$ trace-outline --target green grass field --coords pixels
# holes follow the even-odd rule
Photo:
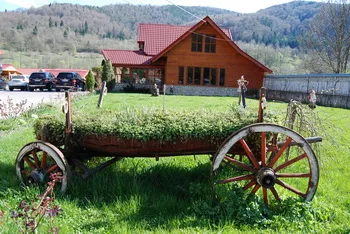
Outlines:
[[[348,161],[350,154],[350,110],[318,106],[314,111],[322,121],[320,132],[324,142],[318,144],[317,156],[320,164],[320,181],[316,195],[312,202],[306,203],[293,198],[285,200],[266,209],[263,202],[260,198],[245,199],[240,190],[232,191],[230,207],[224,209],[213,202],[209,184],[210,161],[209,156],[183,156],[160,158],[159,160],[143,158],[127,158],[86,179],[75,176],[69,189],[64,195],[56,194],[56,202],[63,210],[62,214],[54,218],[52,224],[48,218],[44,218],[39,228],[39,233],[48,233],[52,226],[59,227],[59,233],[264,233],[350,233],[350,173]],[[20,229],[11,217],[11,211],[16,210],[21,200],[34,201],[41,190],[36,187],[22,187],[16,176],[14,164],[18,152],[27,143],[35,140],[32,113],[40,116],[61,112],[61,107],[53,106],[46,106],[9,122],[2,120],[0,126],[14,126],[10,128],[0,127],[0,140],[0,233],[18,233]],[[166,96],[154,97],[144,94],[108,94],[103,101],[102,110],[137,108],[181,109],[188,110],[205,108],[220,111],[228,110],[237,104],[237,99],[230,97],[208,97]],[[98,98],[96,94],[73,100],[73,110],[96,109]],[[267,109],[284,118],[287,104],[270,101]],[[247,106],[257,111],[258,101],[248,99]]]

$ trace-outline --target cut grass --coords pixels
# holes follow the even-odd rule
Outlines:
[[[350,172],[346,163],[350,154],[349,142],[350,134],[350,110],[317,106],[315,110],[324,121],[326,129],[318,157],[321,162],[321,173],[319,186],[314,200],[310,203],[300,203],[294,199],[288,200],[266,211],[259,199],[244,200],[238,190],[232,193],[232,207],[227,214],[218,207],[212,205],[209,182],[210,161],[208,156],[160,158],[159,163],[153,159],[135,158],[128,158],[85,180],[75,177],[66,195],[57,195],[56,199],[65,212],[54,220],[54,225],[60,228],[60,233],[226,233],[311,233],[348,233],[350,220],[350,184],[349,180]],[[33,121],[26,119],[27,124],[0,134],[0,210],[5,211],[4,217],[0,219],[0,229],[2,233],[15,233],[19,231],[9,216],[22,199],[33,200],[38,192],[36,188],[22,189],[16,176],[14,166],[15,158],[21,147],[35,139],[32,126]],[[236,105],[237,99],[229,97],[203,97],[165,96],[165,109],[187,110],[205,108],[223,111],[229,110],[232,104]],[[103,101],[103,110],[108,110],[145,107],[150,108],[163,108],[163,97],[153,97],[141,94],[108,94]],[[93,95],[73,102],[73,111],[86,108],[96,109],[98,97]],[[278,111],[282,117],[288,104],[270,102],[268,109]],[[60,112],[61,107],[48,107],[40,110],[40,114]],[[39,233],[46,233],[51,226],[46,220],[39,229]],[[247,105],[257,110],[257,100],[248,100]]]

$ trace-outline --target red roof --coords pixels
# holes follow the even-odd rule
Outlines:
[[[5,71],[17,71],[12,64],[2,64],[2,70]]]
[[[130,65],[147,65],[153,56],[149,56],[147,55],[142,51],[137,51],[117,50],[102,50],[102,53],[104,57],[110,59],[113,65],[114,64],[118,64],[123,65],[121,64]]]
[[[140,24],[138,31],[138,42],[144,42],[144,52],[148,55],[156,55],[162,51],[185,33],[189,31],[193,26],[179,26],[175,25],[155,24]],[[222,29],[225,34],[231,39],[232,39],[230,31],[227,29]]]

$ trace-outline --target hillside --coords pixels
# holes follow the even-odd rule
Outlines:
[[[197,18],[172,5],[162,6],[120,4],[97,7],[68,4],[54,3],[42,7],[19,11],[1,12],[0,17],[2,24],[2,30],[0,38],[0,48],[13,51],[37,51],[57,52],[64,51],[75,52],[98,52],[103,48],[132,47],[121,42],[125,40],[136,40],[138,23],[155,23],[183,25],[198,22]],[[252,14],[242,14],[222,9],[206,7],[183,7],[189,12],[201,18],[207,15],[211,16],[219,26],[231,29],[233,38],[237,41],[241,40],[247,42],[253,41],[261,43],[283,46],[298,47],[296,39],[309,20],[314,17],[321,4],[314,2],[295,1],[290,3],[274,6]]]

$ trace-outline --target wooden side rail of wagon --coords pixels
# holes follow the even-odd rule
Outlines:
[[[234,187],[241,187],[246,193],[261,195],[266,205],[273,199],[279,200],[289,196],[298,196],[309,202],[314,196],[317,188],[319,177],[319,168],[317,159],[309,143],[321,142],[322,138],[318,137],[305,138],[293,130],[279,125],[267,123],[257,123],[246,126],[234,132],[223,142],[215,142],[204,139],[192,139],[185,141],[180,140],[166,143],[166,144],[153,141],[144,142],[136,140],[128,140],[115,136],[99,136],[89,135],[72,144],[72,119],[69,93],[67,91],[66,96],[67,102],[66,109],[66,137],[64,147],[44,140],[54,138],[41,135],[41,139],[27,144],[19,151],[16,161],[16,174],[24,185],[46,183],[49,179],[50,173],[59,172],[64,176],[59,188],[61,192],[65,192],[70,182],[71,168],[79,168],[84,178],[126,157],[164,157],[182,155],[197,155],[204,154],[212,156],[210,174],[212,189],[219,198],[223,193],[227,193]],[[88,168],[84,162],[94,157],[113,157],[109,160],[93,168]],[[259,120],[262,121],[263,109],[259,107]],[[261,96],[259,105],[263,101]]]

